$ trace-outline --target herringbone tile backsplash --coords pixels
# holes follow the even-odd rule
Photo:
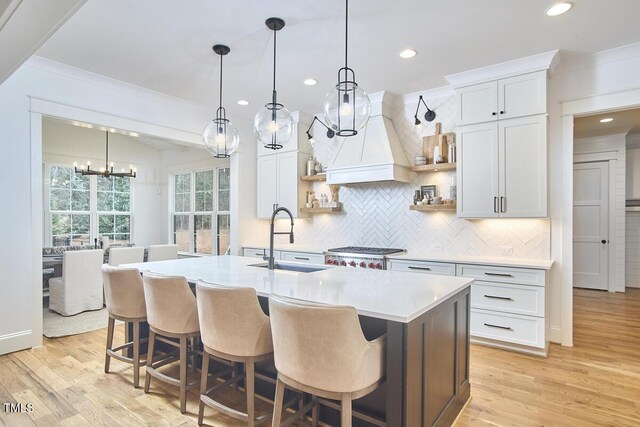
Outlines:
[[[455,212],[440,212],[426,213],[409,210],[414,191],[421,185],[434,184],[438,185],[438,193],[445,198],[449,198],[449,188],[455,179],[455,172],[441,172],[427,175],[415,175],[413,183],[383,182],[343,186],[340,190],[340,199],[343,204],[343,212],[339,214],[316,215],[296,222],[296,244],[326,248],[347,245],[403,248],[415,255],[436,253],[441,254],[490,256],[505,256],[503,246],[512,246],[513,252],[512,257],[546,259],[550,258],[550,221],[546,219],[501,219],[473,220],[457,219]],[[413,125],[414,103],[398,109],[392,118],[410,164],[422,148],[422,136],[435,133],[435,122],[424,124],[419,132]],[[427,100],[428,105],[437,112],[436,121],[442,122],[442,132],[452,132],[455,128],[455,97],[449,97]],[[321,128],[317,128],[315,133],[317,141],[314,148],[316,158],[324,166],[331,164],[339,146],[339,141],[325,139]],[[314,183],[314,190],[319,194],[323,193],[330,194],[328,186],[323,183]]]

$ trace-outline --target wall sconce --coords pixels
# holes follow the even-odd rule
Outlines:
[[[429,122],[433,121],[436,117],[436,112],[433,110],[429,109],[429,108],[424,100],[422,95],[420,95],[418,101],[418,103],[414,117],[415,121],[415,123],[414,121],[415,126],[420,126],[421,122],[418,118],[418,114],[421,103],[422,104],[427,108],[427,112],[425,113],[424,118],[427,122]]]
[[[333,129],[329,128],[323,121],[314,116],[314,118],[306,132],[309,141],[312,146],[315,142],[315,140],[311,134],[310,132],[311,132],[314,122],[318,121],[320,123],[327,129],[326,136],[330,139],[334,137],[336,133]]]

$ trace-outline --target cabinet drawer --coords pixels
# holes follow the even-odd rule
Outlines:
[[[269,251],[267,248],[266,250],[259,248],[244,248],[243,253],[244,257],[249,257],[263,259],[264,256],[268,256],[269,255]],[[274,249],[274,259],[278,260],[281,256],[281,252],[279,251],[275,251]]]
[[[324,265],[325,261],[324,255],[320,254],[313,254],[309,253],[297,252],[282,251],[280,259],[284,261],[290,261],[308,263],[313,264],[317,264]]]
[[[413,261],[389,259],[388,264],[389,270],[403,271],[439,275],[448,275],[455,276],[455,264],[447,263],[424,261]]]
[[[458,264],[456,275],[473,278],[484,281],[540,286],[544,286],[546,273],[544,270],[529,269],[523,268],[500,267],[475,265]]]
[[[544,319],[535,317],[496,313],[475,309],[471,309],[470,318],[470,328],[472,336],[485,338],[523,345],[541,348],[545,348],[545,328]]]
[[[472,284],[471,291],[471,307],[509,313],[544,317],[545,311],[544,305],[545,301],[545,288],[543,287],[496,283],[477,281]]]

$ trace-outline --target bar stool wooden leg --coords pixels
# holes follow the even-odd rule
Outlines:
[[[106,349],[111,350],[113,346],[113,339],[114,333],[115,319],[109,316],[108,321],[107,340],[106,345]],[[108,374],[109,370],[111,357],[106,350],[105,355],[105,363],[104,372]]]
[[[278,378],[276,384],[276,389],[275,393],[273,414],[272,421],[272,427],[279,427],[281,422],[282,408],[283,404],[283,400],[285,388],[285,384]]]
[[[316,397],[313,397],[314,402],[314,406],[312,408],[312,427],[318,427],[319,409],[319,405],[318,401]]]
[[[352,406],[351,397],[349,393],[343,393],[341,399],[341,427],[352,427]]]
[[[134,388],[139,388],[139,377],[140,347],[140,322],[135,320],[133,327],[133,358],[134,380]]]
[[[254,427],[255,423],[255,363],[252,358],[245,363],[245,384],[247,400],[248,427]]]
[[[151,375],[149,373],[148,368],[152,367],[154,348],[155,342],[155,338],[156,334],[151,329],[149,332],[148,348],[147,357],[147,371],[145,377],[145,383],[144,392],[147,393],[149,392],[150,383],[151,379]]]
[[[183,335],[180,338],[180,352],[179,356],[180,358],[179,362],[180,368],[180,407],[181,413],[186,413],[186,396],[187,374],[187,342],[188,338]]]
[[[200,390],[200,395],[205,395],[207,388],[208,377],[209,363],[209,354],[205,351],[203,351],[203,355],[201,375]],[[203,423],[204,408],[205,406],[204,402],[201,398],[199,401],[198,425],[202,425]]]

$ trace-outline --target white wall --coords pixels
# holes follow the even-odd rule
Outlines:
[[[640,88],[640,43],[590,55],[562,60],[552,74],[549,84],[549,180],[551,232],[551,256],[555,263],[550,276],[551,280],[547,295],[551,304],[550,311],[551,339],[571,345],[571,335],[570,324],[572,305],[567,296],[571,294],[562,285],[564,280],[571,281],[571,268],[563,272],[563,251],[571,251],[571,246],[563,247],[563,240],[570,241],[567,237],[572,234],[572,224],[567,224],[567,230],[563,229],[563,210],[572,209],[564,204],[566,194],[572,192],[572,170],[566,171],[564,166],[573,162],[573,140],[563,138],[563,126],[562,103],[582,99],[589,106],[588,97],[616,93]]]
[[[609,291],[624,292],[625,288],[625,223],[626,219],[625,194],[626,181],[625,177],[626,165],[626,134],[616,134],[602,136],[575,138],[574,154],[615,153],[615,164],[614,168],[615,182],[610,187],[614,188],[615,192],[610,192],[609,198],[610,206],[613,205],[614,212],[613,223],[613,234],[610,229],[609,238],[611,243],[610,264],[613,268],[609,268]]]
[[[3,154],[0,158],[0,190],[5,208],[0,211],[3,240],[12,244],[0,246],[0,354],[38,345],[42,343],[41,272],[42,224],[42,156],[41,133],[42,114],[96,124],[199,145],[202,130],[211,118],[212,111],[182,100],[33,57],[0,86],[0,144]],[[237,190],[232,179],[232,193]],[[241,130],[241,138],[249,134]]]

